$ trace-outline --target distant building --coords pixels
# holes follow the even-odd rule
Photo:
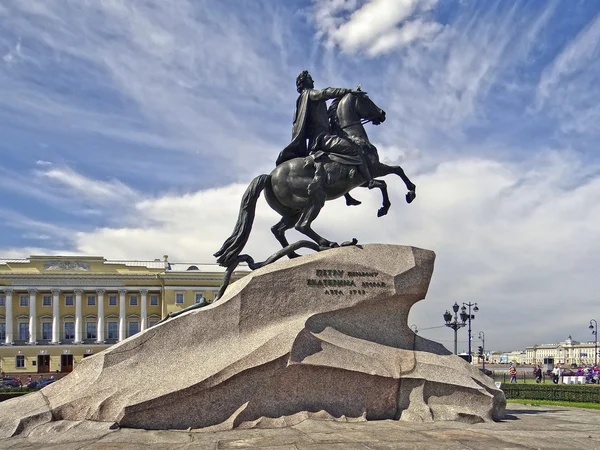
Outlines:
[[[555,344],[545,344],[526,347],[526,356],[525,360],[527,364],[543,364],[545,359],[550,358],[554,359],[554,363],[560,363],[569,365],[574,364],[580,365],[584,364],[589,365],[594,363],[594,358],[595,346],[594,342],[580,342],[573,340],[570,335],[566,340]]]
[[[119,261],[87,256],[32,256],[27,259],[0,260],[0,369],[7,373],[28,373],[69,372],[83,358],[102,351],[111,345],[152,326],[168,313],[203,301],[212,302],[222,280],[224,269],[215,264],[170,263],[166,257],[152,261]],[[248,270],[240,270],[233,273],[232,282],[247,274]]]

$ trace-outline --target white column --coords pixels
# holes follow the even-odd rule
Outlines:
[[[13,289],[5,289],[4,292],[6,298],[5,302],[6,306],[5,312],[6,322],[6,333],[5,344],[12,344],[13,340],[13,324],[12,299]]]
[[[74,343],[82,343],[82,296],[83,290],[79,289],[74,289],[75,297],[75,336]]]
[[[60,293],[60,289],[53,289],[52,292],[53,321],[52,322],[52,343],[57,344],[60,340],[60,322],[59,309]]]
[[[36,299],[37,289],[28,289],[29,297],[29,344],[35,344],[37,340],[37,320],[36,303],[37,297]]]
[[[119,302],[119,342],[124,340],[126,337],[126,297],[127,289],[122,289],[118,291],[120,295]]]
[[[97,318],[98,316],[97,323],[97,342],[102,343],[104,340],[104,331],[105,327],[104,314],[104,298],[105,290],[100,289],[96,291],[97,293],[97,302],[98,309]]]
[[[144,289],[140,289],[141,299],[141,318],[140,331],[144,331],[147,327],[147,298],[148,290]]]

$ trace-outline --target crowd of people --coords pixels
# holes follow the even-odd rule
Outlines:
[[[592,367],[580,367],[567,371],[562,368],[560,364],[555,364],[554,368],[550,372],[549,370],[546,375],[551,376],[553,382],[556,384],[560,383],[561,377],[566,375],[571,376],[585,376],[585,383],[600,384],[600,364]],[[537,364],[533,371],[534,378],[537,383],[541,383],[543,379],[544,373],[540,364]],[[518,383],[517,374],[517,370],[512,361],[509,365],[509,369],[510,383]]]

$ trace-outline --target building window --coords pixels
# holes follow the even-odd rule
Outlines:
[[[6,306],[6,296],[4,295],[0,295],[0,306]]]
[[[16,355],[16,368],[25,368],[25,356],[23,355]]]
[[[90,306],[95,306],[96,304],[96,297],[93,295],[88,295],[87,298],[87,305]]]
[[[75,329],[74,326],[74,322],[65,322],[64,325],[64,339],[67,340],[72,340],[75,338],[74,333]]]
[[[97,337],[97,323],[95,322],[86,322],[86,333],[87,339],[96,339]]]
[[[52,338],[52,323],[50,322],[42,322],[42,340],[51,340]]]
[[[157,321],[149,321],[149,327],[151,327],[155,325],[156,325]]]
[[[52,305],[52,297],[49,295],[44,295],[42,298],[42,306],[46,306],[47,307]]]
[[[150,306],[158,306],[158,295],[150,295]]]
[[[138,304],[138,296],[136,295],[130,295],[129,300],[130,306],[137,306]]]
[[[196,293],[195,296],[195,303],[198,304],[205,300],[203,294],[201,293]]]
[[[111,321],[107,322],[107,339],[118,339],[118,322],[114,321]]]
[[[117,296],[115,295],[110,295],[109,298],[109,306],[117,306]]]
[[[24,307],[29,305],[29,296],[27,295],[22,295],[18,298],[20,298],[20,306]]]
[[[19,340],[26,341],[29,339],[29,323],[25,322],[19,322],[18,326],[19,332]]]
[[[1,324],[0,322],[0,342],[3,342],[6,338],[6,325],[3,321]]]
[[[137,321],[131,321],[129,322],[128,323],[128,337],[137,334],[139,331],[139,322]]]
[[[74,304],[74,296],[72,295],[66,295],[65,298],[65,306],[73,306]]]
[[[176,293],[176,304],[183,304],[184,302],[184,293]]]

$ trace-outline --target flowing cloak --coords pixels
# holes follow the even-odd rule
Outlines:
[[[304,157],[308,155],[308,150],[306,140],[306,123],[308,108],[309,94],[309,90],[305,89],[297,99],[292,130],[292,140],[280,153],[276,161],[276,165],[297,157]]]

